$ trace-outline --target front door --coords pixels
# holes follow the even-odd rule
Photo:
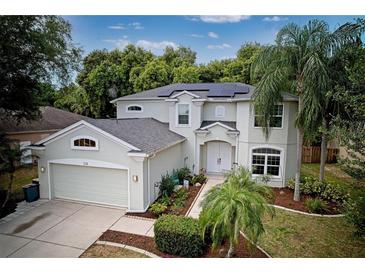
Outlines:
[[[231,158],[232,148],[230,144],[225,142],[215,141],[213,142],[208,142],[207,145],[207,172],[220,173],[224,171],[232,169],[231,168]]]

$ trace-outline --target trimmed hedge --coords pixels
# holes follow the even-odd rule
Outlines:
[[[163,215],[154,223],[154,237],[157,248],[161,251],[169,254],[176,255],[182,257],[198,257],[202,255],[204,251],[204,243],[201,236],[201,230],[198,221],[192,218],[188,217],[173,215]]]

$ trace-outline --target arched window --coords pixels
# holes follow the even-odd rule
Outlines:
[[[78,136],[71,139],[71,147],[72,149],[87,150],[98,150],[98,140],[92,137],[88,136]]]
[[[130,105],[128,106],[127,107],[127,112],[142,112],[143,110],[142,106],[138,105]]]
[[[255,175],[269,175],[278,177],[282,173],[280,172],[281,160],[281,151],[273,148],[257,148],[252,150],[252,174]]]
[[[223,118],[225,115],[225,107],[223,106],[216,106],[215,111],[215,116],[219,118]]]

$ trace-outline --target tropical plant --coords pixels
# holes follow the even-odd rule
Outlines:
[[[153,213],[154,215],[159,216],[167,210],[167,205],[164,203],[158,202],[153,203],[150,207],[149,210],[149,211]]]
[[[364,29],[363,21],[358,21],[354,23],[347,23],[337,28],[334,32],[330,32],[328,24],[324,21],[312,20],[302,27],[293,23],[286,25],[278,32],[275,45],[268,46],[260,52],[252,67],[252,76],[258,78],[254,99],[255,109],[260,113],[264,132],[267,138],[270,132],[269,123],[276,104],[282,101],[282,92],[285,88],[299,96],[296,124],[298,129],[297,136],[297,153],[294,198],[297,202],[300,198],[300,174],[304,131],[315,131],[322,125],[325,101],[325,94],[328,90],[330,78],[328,74],[328,58],[342,46],[357,39]]]
[[[185,179],[189,180],[190,182],[191,178],[191,172],[189,168],[185,167],[183,168],[177,169],[176,174],[177,172],[177,176],[179,180],[179,183],[182,184]]]
[[[326,202],[320,199],[316,198],[310,198],[305,201],[306,208],[307,207],[309,212],[312,213],[316,213],[321,214],[326,213],[328,209],[327,204]]]
[[[161,177],[161,181],[159,187],[160,195],[169,197],[173,194],[175,186],[175,184],[171,176],[167,173],[166,175],[162,175]]]
[[[346,201],[344,205],[346,214],[346,219],[355,226],[356,232],[354,233],[358,236],[364,236],[365,234],[365,199],[364,197],[360,197],[355,200],[350,200]]]
[[[266,212],[272,216],[274,213],[274,208],[268,205],[266,197],[270,196],[271,190],[266,186],[258,184],[251,180],[251,175],[244,167],[240,167],[235,171],[230,172],[227,176],[224,183],[213,188],[206,194],[202,203],[202,212],[199,218],[200,223],[202,227],[202,236],[204,240],[207,232],[212,240],[212,248],[214,249],[225,240],[229,241],[229,249],[226,257],[232,257],[239,239],[240,231],[243,231],[255,244],[264,231],[262,218]]]
[[[205,183],[206,183],[207,179],[208,179],[205,175],[205,174],[201,172],[202,173],[197,174],[199,175],[194,175],[190,183],[191,185],[195,185],[197,183],[201,184],[201,185]]]

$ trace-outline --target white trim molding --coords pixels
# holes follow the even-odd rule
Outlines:
[[[236,129],[229,126],[225,124],[218,121],[216,122],[215,122],[211,124],[201,128],[201,130],[203,130],[208,129],[217,125],[221,126],[229,130],[236,131],[237,131]]]
[[[76,136],[72,138],[71,139],[71,149],[76,150],[82,150],[95,151],[99,150],[99,143],[98,139],[95,138],[91,136],[83,135],[78,135],[80,136]],[[95,146],[94,147],[90,146],[75,146],[74,143],[76,140],[80,140],[81,139],[85,139],[90,140],[95,142]]]
[[[80,121],[73,124],[37,142],[35,145],[47,145],[52,142],[60,138],[64,135],[68,134],[82,127],[83,126],[85,126],[96,131],[97,132],[119,144],[124,146],[132,150],[140,151],[140,149],[120,139],[109,133],[108,133],[101,129],[83,120],[80,120]]]
[[[178,128],[190,128],[191,126],[191,120],[192,116],[191,111],[191,104],[187,102],[178,102],[180,103],[176,103],[176,117],[175,121],[177,129]],[[182,105],[188,105],[189,112],[188,123],[189,124],[179,124],[179,106]]]
[[[267,175],[266,173],[267,167],[267,156],[279,156],[280,158],[279,173],[280,174],[276,176],[274,175],[269,175],[271,179],[282,179],[284,174],[285,164],[285,153],[283,148],[278,147],[274,145],[270,145],[267,144],[263,145],[258,145],[250,148],[249,153],[249,160],[248,165],[249,163],[249,169],[251,173],[253,178],[258,178],[258,177]],[[254,174],[253,175],[252,170],[253,150],[257,149],[261,149],[260,148],[274,149],[280,152],[280,154],[262,154],[260,155],[265,155],[264,172],[264,174]]]
[[[186,90],[183,90],[183,91],[172,96],[169,97],[172,98],[176,98],[182,95],[186,94],[194,98],[199,98],[201,97],[197,95],[190,92]]]
[[[143,107],[142,105],[134,104],[130,104],[126,106],[126,112],[129,113],[142,113],[143,111]],[[139,110],[129,110],[130,107],[138,107],[141,109]]]

